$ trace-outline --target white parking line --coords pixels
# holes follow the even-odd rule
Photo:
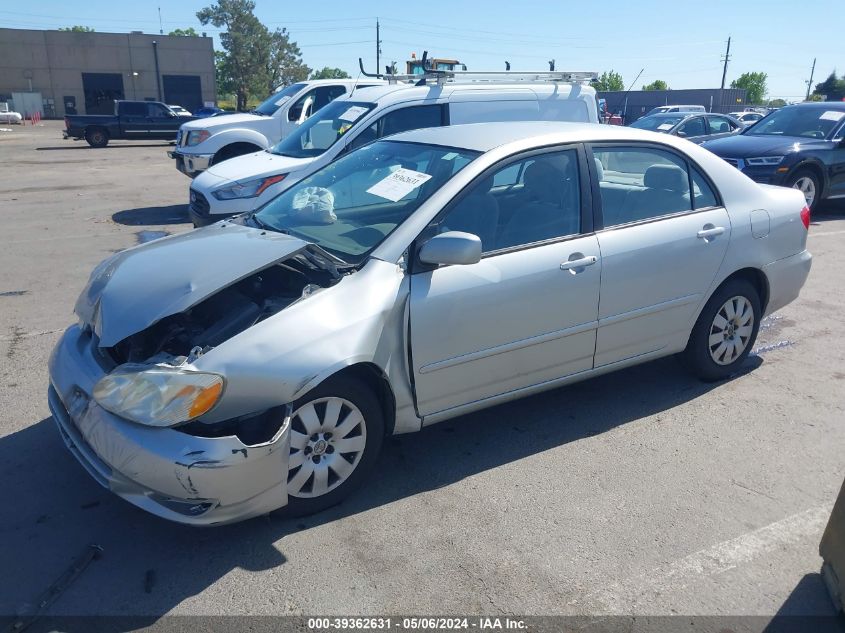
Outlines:
[[[837,231],[824,232],[818,233],[814,232],[810,233],[810,237],[826,236],[833,235],[837,235],[845,233],[845,230],[839,230]]]
[[[743,535],[717,544],[661,566],[641,575],[612,583],[602,589],[570,602],[569,606],[588,611],[592,614],[629,615],[641,596],[667,595],[673,587],[685,584],[694,577],[715,575],[729,570],[767,553],[809,537],[820,536],[830,516],[832,505],[825,505],[809,509]]]

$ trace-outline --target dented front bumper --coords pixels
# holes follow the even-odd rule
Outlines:
[[[127,501],[162,518],[193,525],[212,525],[233,522],[263,514],[287,504],[286,488],[289,448],[289,421],[285,420],[271,441],[255,446],[247,446],[234,436],[215,438],[196,437],[171,428],[153,428],[127,421],[101,408],[91,396],[94,385],[106,373],[97,358],[91,337],[75,325],[65,332],[53,351],[49,365],[50,378],[49,405],[65,444],[96,481]]]

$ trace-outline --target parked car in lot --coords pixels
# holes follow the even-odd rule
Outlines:
[[[192,113],[183,107],[178,105],[168,105],[169,108],[176,113],[179,117],[193,117]]]
[[[291,514],[314,512],[338,502],[366,479],[386,438],[506,401],[678,352],[702,380],[717,380],[736,372],[752,348],[762,318],[796,299],[811,267],[806,245],[809,216],[799,191],[758,185],[706,150],[671,136],[605,125],[507,122],[422,129],[380,140],[349,153],[307,177],[254,213],[116,253],[95,268],[75,307],[79,321],[64,333],[49,359],[49,404],[65,443],[97,481],[130,502],[161,517],[189,524],[216,524],[248,518],[287,505]]]
[[[167,154],[174,159],[177,170],[192,178],[209,167],[231,158],[271,147],[294,130],[321,108],[333,100],[358,88],[384,83],[377,80],[362,81],[337,79],[305,81],[288,86],[269,97],[250,113],[219,114],[185,124],[180,129],[176,140],[177,148]]]
[[[649,111],[645,116],[650,116],[655,114],[664,113],[695,112],[699,112],[703,113],[707,111],[704,106],[698,105],[665,105],[663,106],[656,107]]]
[[[715,114],[675,113],[661,113],[640,118],[629,126],[631,127],[673,135],[698,143],[708,139],[731,135],[739,131],[743,126],[739,121],[727,115]]]
[[[0,123],[9,124],[21,124],[23,119],[22,115],[17,112],[9,110],[0,110]]]
[[[579,84],[545,82],[541,84],[509,83],[470,83],[419,86],[396,84],[356,90],[354,94],[331,103],[272,149],[236,158],[210,168],[191,182],[189,212],[195,226],[212,223],[222,218],[258,208],[298,181],[345,153],[381,137],[412,129],[463,123],[499,121],[550,120],[598,123],[599,119],[594,88]]]
[[[752,127],[743,130],[740,135],[706,142],[703,146],[716,154],[757,182],[797,188],[804,194],[807,205],[814,210],[823,199],[845,198],[845,102],[819,102],[790,105],[773,112]]]
[[[65,128],[62,137],[78,140],[85,139],[90,146],[97,148],[105,147],[111,139],[173,139],[185,119],[174,112],[165,104],[160,102],[115,100],[114,115],[68,115],[64,116]]]
[[[215,106],[206,106],[195,111],[194,114],[197,118],[204,118],[220,114],[225,113],[225,110]]]
[[[753,124],[762,119],[765,115],[756,111],[745,111],[741,112],[735,112],[729,113],[729,115],[741,122],[745,126]]]

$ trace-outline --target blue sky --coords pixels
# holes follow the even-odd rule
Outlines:
[[[421,2],[325,0],[314,2],[256,0],[256,14],[269,28],[286,27],[303,51],[304,61],[313,68],[340,67],[354,76],[360,55],[369,71],[375,69],[375,20],[380,18],[383,62],[396,60],[401,69],[412,52],[457,57],[472,70],[499,70],[508,59],[514,70],[545,70],[549,59],[555,58],[558,69],[621,72],[627,87],[644,67],[634,88],[661,78],[674,89],[719,87],[726,39],[733,37],[726,84],[747,70],[767,72],[770,97],[803,98],[813,58],[817,58],[814,82],[822,81],[834,68],[845,73],[844,0],[746,0],[694,2],[662,2],[654,0],[585,2],[520,0],[512,2],[425,0]],[[176,2],[93,0],[73,4],[62,0],[43,0],[29,4],[5,4],[0,11],[0,27],[40,29],[79,24],[110,32],[159,32],[159,5],[165,31],[192,26],[216,38],[217,30],[200,26],[194,14],[211,1],[180,0]]]

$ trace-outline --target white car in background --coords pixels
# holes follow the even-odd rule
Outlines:
[[[23,118],[21,114],[17,112],[11,111],[0,111],[0,123],[11,124],[21,124]]]
[[[242,156],[211,167],[192,181],[189,192],[189,213],[195,226],[205,225],[226,217],[258,208],[303,178],[349,151],[382,137],[413,129],[469,123],[534,120],[599,123],[595,89],[577,82],[509,83],[472,83],[435,85],[394,84],[355,90],[354,94],[335,100],[271,149]]]
[[[249,113],[222,114],[187,122],[181,126],[176,139],[176,150],[167,153],[175,162],[176,169],[193,178],[210,166],[231,158],[271,147],[294,130],[318,110],[333,100],[350,92],[357,88],[385,83],[378,80],[361,81],[336,79],[332,80],[313,80],[296,83],[277,91]]]
[[[168,107],[180,117],[192,117],[193,115],[192,113],[183,107],[178,105],[169,105],[168,103]]]
[[[680,138],[617,126],[536,122],[511,122],[421,129],[371,143],[316,171],[255,213],[122,251],[98,265],[74,307],[79,320],[62,335],[49,360],[49,405],[65,444],[97,482],[146,511],[185,524],[210,525],[242,520],[286,506],[289,514],[310,514],[342,501],[375,469],[384,439],[517,398],[679,353],[693,374],[709,382],[736,374],[751,351],[763,317],[797,298],[812,265],[806,242],[810,217],[800,191],[756,184],[713,153]]]

